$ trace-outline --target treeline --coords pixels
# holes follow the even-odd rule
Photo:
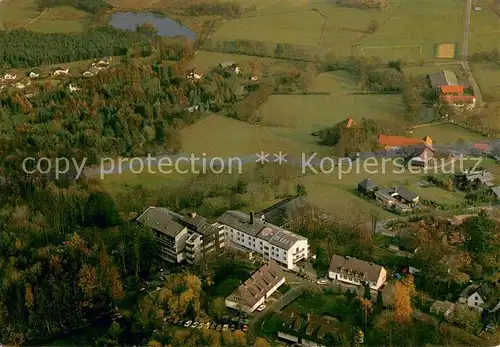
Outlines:
[[[261,41],[245,40],[220,40],[214,41],[210,39],[205,41],[202,49],[209,51],[214,51],[218,52],[268,57],[279,59],[285,59],[299,61],[321,61],[320,57],[308,51],[307,47],[301,47],[294,45],[280,43],[276,44],[265,43]]]
[[[205,2],[193,4],[188,6],[186,10],[187,14],[191,16],[210,15],[219,15],[225,17],[238,17],[244,12],[243,9],[239,3],[229,2],[225,3],[215,2],[213,3]]]
[[[337,0],[337,4],[341,5],[341,6],[357,8],[362,9],[382,9],[387,8],[388,4],[388,0]]]
[[[139,33],[106,27],[107,28],[92,29],[79,34],[69,35],[56,33],[52,34],[38,33],[25,30],[12,30],[0,32],[0,65],[6,67],[19,68],[62,63],[110,56],[125,55],[132,44],[139,42],[146,42],[147,37]]]
[[[71,6],[77,9],[85,11],[94,14],[107,9],[110,8],[109,4],[103,0],[39,0],[39,8],[42,9],[55,7],[60,6]]]

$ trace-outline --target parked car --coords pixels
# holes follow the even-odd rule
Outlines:
[[[265,310],[266,306],[266,305],[263,304],[261,305],[257,308],[258,313],[259,312],[260,312],[264,310]]]
[[[205,325],[201,322],[200,322],[197,328],[201,330],[202,329],[203,329]]]
[[[328,280],[324,279],[321,279],[316,282],[318,285],[324,285],[328,284]]]
[[[246,325],[243,325],[242,331],[244,332],[248,332],[248,325],[244,324]]]
[[[192,321],[190,320],[184,323],[184,327],[186,327],[186,328],[190,326],[192,323]]]
[[[231,324],[230,329],[231,331],[235,331],[236,329],[236,328],[235,324]]]
[[[222,329],[222,325],[220,324],[218,325],[217,325],[215,330],[220,332]]]
[[[192,322],[191,328],[193,328],[193,329],[197,327],[199,324],[198,322],[194,322],[193,324]]]
[[[181,319],[178,318],[174,319],[173,324],[177,325],[180,320]]]
[[[222,331],[227,331],[229,328],[229,324],[224,324],[222,328]]]
[[[187,321],[181,320],[180,319],[177,323],[178,326],[183,326],[183,324]]]
[[[209,329],[210,329],[211,324],[212,323],[208,322],[204,324],[204,328]]]

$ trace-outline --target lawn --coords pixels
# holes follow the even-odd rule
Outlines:
[[[323,73],[316,77],[309,90],[313,92],[327,92],[331,95],[272,95],[269,99],[259,110],[264,124],[276,127],[285,128],[296,141],[306,144],[314,143],[316,139],[309,134],[313,132],[333,125],[350,117],[358,121],[362,118],[370,118],[384,122],[388,121],[397,122],[398,118],[404,111],[400,95],[353,95],[357,90],[356,83],[347,72]]]
[[[290,61],[244,55],[223,53],[203,51],[198,51],[194,59],[189,63],[189,67],[194,67],[203,72],[211,69],[217,66],[219,63],[231,61],[235,62],[236,64],[245,65],[251,62],[256,64],[260,69],[261,73],[270,75],[290,71],[296,64]]]
[[[484,101],[489,102],[500,102],[500,65],[494,62],[483,62],[479,63],[470,63],[475,78],[481,90]]]
[[[453,124],[439,124],[437,125],[433,125],[417,128],[412,131],[414,131],[412,135],[414,137],[422,138],[426,136],[430,136],[433,140],[434,143],[443,144],[447,144],[456,143],[460,139],[464,141],[477,141],[486,140],[487,138],[477,133],[461,127],[457,125]]]
[[[4,25],[6,29],[12,29],[21,28],[25,26],[31,20],[37,17],[41,12],[38,7],[37,0],[4,0],[0,3],[2,4]]]
[[[431,2],[423,0],[407,0],[389,4],[389,8],[384,14],[384,18],[380,23],[380,27],[373,35],[367,35],[361,44],[367,54],[380,56],[388,60],[398,58],[419,61],[420,48],[425,61],[434,60],[440,60],[433,55],[437,43],[457,43],[459,50],[463,37],[463,16],[465,8],[464,2],[453,0],[444,0]],[[400,48],[396,46],[406,46]]]
[[[471,18],[471,27],[469,43],[469,54],[482,51],[490,51],[495,48],[498,50],[500,49],[500,43],[497,36],[500,34],[500,17],[493,12],[489,6],[485,3],[482,7],[482,11],[472,11]]]
[[[28,29],[39,32],[54,33],[71,33],[83,31],[89,23],[90,17],[86,12],[77,10],[68,6],[62,6],[49,9],[44,15],[26,27]]]
[[[359,54],[379,56],[387,60],[395,60],[400,58],[419,62],[421,54],[425,61],[443,60],[435,57],[435,46],[440,43],[449,43],[456,44],[459,51],[463,35],[463,13],[465,7],[461,1],[445,0],[430,3],[423,0],[399,1],[390,5],[387,11],[360,10],[338,6],[330,1],[295,1],[271,3],[260,7],[243,18],[229,20],[221,25],[214,35],[213,39],[228,40],[243,39],[275,43],[286,43],[303,47],[307,46],[308,52],[322,55],[328,53],[343,57]],[[379,24],[378,30],[372,34],[365,33],[371,20],[376,20]]]
[[[247,17],[230,20],[224,23],[216,32],[213,36],[213,40],[226,40],[241,39],[298,45],[317,46],[321,37],[321,32],[325,19],[317,12],[307,5],[292,4],[286,3],[279,6],[270,6],[264,9],[250,13]]]

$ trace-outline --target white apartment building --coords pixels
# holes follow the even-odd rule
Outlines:
[[[227,239],[233,243],[249,251],[254,251],[263,255],[263,257],[275,261],[282,266],[292,270],[298,270],[296,263],[300,261],[308,258],[309,251],[309,247],[307,238],[301,236],[264,221],[260,218],[256,219],[253,213],[249,215],[239,211],[227,211],[218,219],[218,223],[223,226]]]
[[[330,279],[336,280],[350,284],[362,286],[368,284],[372,290],[379,290],[381,286],[385,283],[387,274],[385,268],[379,265],[349,257],[344,257],[337,255],[333,255],[330,262],[328,275]]]
[[[171,211],[166,208],[156,207],[149,207],[144,213],[137,218],[137,222],[152,229],[156,239],[160,245],[160,256],[163,260],[174,263],[178,263],[185,261],[192,264],[204,254],[216,251],[224,247],[224,231],[222,227],[217,224],[209,224],[205,218],[198,215],[194,212],[184,216]]]

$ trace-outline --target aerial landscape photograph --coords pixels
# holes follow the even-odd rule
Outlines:
[[[111,346],[188,347],[202,346],[409,347],[500,347],[500,0],[0,0],[0,346]]]

